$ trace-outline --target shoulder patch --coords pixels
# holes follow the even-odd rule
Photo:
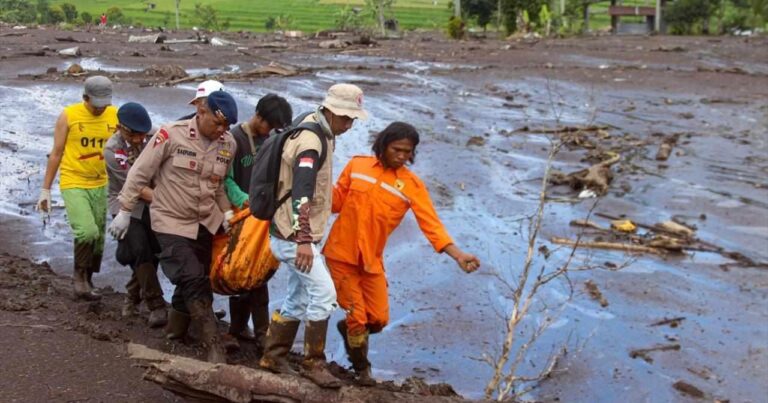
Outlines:
[[[122,169],[127,169],[128,167],[127,163],[128,161],[128,156],[124,149],[119,149],[114,152],[114,156],[119,165]]]
[[[167,131],[163,128],[161,128],[157,133],[153,147],[160,145],[166,141],[167,141],[169,136]]]

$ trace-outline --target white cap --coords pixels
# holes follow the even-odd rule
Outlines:
[[[221,90],[224,91],[224,85],[218,81],[214,80],[208,80],[200,83],[197,88],[195,96],[189,103],[192,104],[196,100],[200,98],[207,97],[213,92]]]

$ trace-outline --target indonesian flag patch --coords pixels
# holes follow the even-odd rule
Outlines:
[[[157,146],[162,144],[163,143],[167,140],[169,136],[167,131],[164,129],[160,129],[157,134],[155,138],[155,143],[154,141],[153,147],[157,147]]]
[[[314,165],[314,159],[310,157],[303,157],[301,158],[300,158],[298,167],[301,168],[308,168],[312,169]]]
[[[123,150],[121,149],[117,149],[114,154],[115,158],[119,165],[122,169],[127,169],[128,167],[128,157],[127,153]]]

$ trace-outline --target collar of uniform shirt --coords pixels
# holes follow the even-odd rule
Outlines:
[[[399,179],[403,176],[405,169],[405,165],[401,166],[401,167],[394,169],[395,177]],[[392,168],[388,168],[378,159],[380,158],[374,158],[374,162],[373,162],[372,166],[380,166],[383,170],[391,169]]]

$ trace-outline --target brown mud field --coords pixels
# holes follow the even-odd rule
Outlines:
[[[242,117],[248,116],[259,97],[274,91],[286,96],[297,113],[314,107],[332,82],[353,82],[365,90],[365,104],[372,117],[339,138],[333,169],[337,174],[352,155],[369,153],[370,136],[394,120],[409,121],[423,136],[413,169],[428,185],[441,218],[458,244],[484,261],[480,272],[466,276],[445,256],[435,255],[410,216],[393,235],[384,254],[390,289],[391,322],[385,331],[373,338],[370,355],[375,374],[391,390],[429,393],[416,377],[431,383],[448,383],[462,397],[479,400],[492,372],[483,357],[497,356],[512,303],[509,289],[526,256],[527,217],[535,212],[550,140],[566,141],[552,168],[567,174],[605,163],[611,180],[589,183],[593,197],[565,174],[549,192],[534,265],[556,267],[567,261],[570,250],[555,241],[576,239],[578,233],[593,244],[630,241],[648,248],[629,252],[582,247],[577,251],[569,278],[540,289],[529,316],[521,324],[521,340],[541,323],[551,324],[529,352],[520,370],[526,376],[540,371],[553,351],[567,350],[552,376],[520,398],[543,401],[765,401],[768,387],[768,37],[726,37],[604,36],[567,39],[473,40],[456,42],[426,33],[362,44],[354,35],[337,37],[340,48],[323,48],[331,38],[290,39],[277,36],[234,33],[216,36],[232,42],[221,46],[187,41],[195,32],[167,33],[165,43],[128,43],[129,35],[149,35],[136,29],[81,32],[0,27],[0,107],[5,112],[0,125],[0,229],[0,352],[0,401],[180,401],[177,396],[141,378],[144,371],[126,354],[128,341],[184,356],[202,356],[195,343],[171,343],[136,319],[119,319],[120,296],[130,272],[113,261],[114,241],[108,240],[104,267],[94,280],[107,296],[100,304],[71,301],[68,281],[72,263],[71,237],[63,208],[57,208],[46,226],[33,210],[51,143],[53,122],[63,106],[79,100],[83,78],[101,71],[115,81],[115,103],[143,102],[156,124],[186,115],[196,80],[219,77],[238,101]],[[662,231],[654,224],[671,220],[694,231],[683,247],[656,244]],[[616,234],[607,217],[626,217],[643,225],[635,235]],[[327,356],[341,366],[347,365],[339,336],[329,330]],[[279,271],[270,283],[271,308],[280,307],[287,282]],[[232,364],[253,365],[256,352],[247,350],[229,357]],[[79,46],[79,56],[61,57],[58,50]],[[588,217],[601,228],[568,225]],[[216,297],[216,309],[226,308],[226,297]],[[55,184],[54,201],[63,204]],[[167,300],[171,287],[163,278]]]

